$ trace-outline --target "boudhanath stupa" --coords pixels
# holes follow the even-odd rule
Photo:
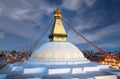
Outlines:
[[[16,63],[10,64],[0,70],[0,79],[118,79],[118,78],[120,75],[120,70],[108,67],[110,66],[108,65],[104,65],[94,62],[92,62],[85,58],[83,54],[79,48],[78,48],[73,44],[69,42],[67,42],[67,34],[61,21],[62,15],[61,11],[59,7],[57,7],[53,14],[54,18],[54,23],[50,34],[49,36],[50,40],[51,41],[44,44],[39,48],[32,53],[30,57],[26,61],[22,62],[18,62]]]

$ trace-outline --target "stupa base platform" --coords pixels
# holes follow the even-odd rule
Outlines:
[[[23,62],[16,63],[9,65],[6,67],[2,69],[1,68],[0,74],[0,78],[5,79],[106,79],[104,78],[109,79],[117,79],[117,76],[114,74],[112,73],[116,72],[117,69],[110,69],[108,65],[102,65],[98,63],[91,62],[87,60],[80,61],[79,64],[77,61],[77,63],[75,62],[71,64],[68,64],[68,62],[64,64],[63,65],[63,61],[54,63],[50,64],[52,62],[50,61],[51,62],[45,61],[47,62],[40,61],[42,62],[38,61],[29,61],[31,60]],[[47,63],[49,64],[46,64]]]

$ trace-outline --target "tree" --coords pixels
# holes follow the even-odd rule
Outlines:
[[[10,54],[15,55],[17,53],[16,50],[12,50],[10,53]]]

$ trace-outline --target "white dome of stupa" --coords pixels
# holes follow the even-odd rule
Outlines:
[[[34,52],[32,54],[30,58],[32,60],[39,60],[37,61],[42,60],[70,60],[71,61],[72,60],[85,59],[84,55],[82,53],[76,46],[69,42],[49,42],[45,44],[39,48]]]

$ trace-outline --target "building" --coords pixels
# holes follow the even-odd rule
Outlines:
[[[49,36],[50,40],[51,41],[47,43],[42,46],[34,52],[32,54],[27,61],[11,64],[0,70],[0,78],[5,79],[117,79],[120,75],[120,70],[109,68],[109,65],[102,65],[98,63],[92,62],[86,59],[82,53],[76,46],[69,42],[66,42],[67,38],[67,35],[65,30],[63,26],[61,21],[62,15],[60,10],[59,7],[57,7],[54,13],[54,23],[53,27]]]

